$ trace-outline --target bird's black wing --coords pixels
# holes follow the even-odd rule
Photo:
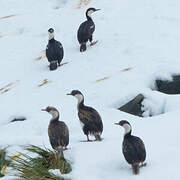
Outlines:
[[[64,56],[64,50],[62,44],[58,41],[56,41],[56,46],[55,51],[58,61],[59,65],[62,60]]]
[[[96,110],[91,107],[86,106],[84,107],[82,108],[84,109],[80,109],[78,113],[78,114],[80,121],[91,129],[91,131],[102,132],[103,130],[103,125],[102,120],[99,114]]]
[[[137,159],[137,155],[132,144],[128,140],[124,139],[122,148],[124,157],[125,157],[126,161],[130,164],[132,164],[137,161],[138,157]]]
[[[55,40],[53,43],[48,43],[47,47],[46,48],[46,56],[49,62],[54,61],[62,62],[60,61],[63,59],[64,53],[63,47],[61,43],[60,42]]]
[[[69,143],[69,131],[67,126],[64,122],[60,121],[58,121],[58,122],[50,124],[48,129],[48,133],[50,141],[51,144],[54,149],[55,149],[59,146],[67,146]]]
[[[79,28],[78,31],[77,35],[79,43],[82,44],[80,43],[84,43],[88,41],[88,39],[90,39],[95,29],[95,25],[94,25],[93,21],[86,21],[82,23]]]
[[[136,146],[139,160],[142,162],[144,161],[146,157],[146,153],[145,146],[142,140],[138,137],[134,136],[135,141],[134,139],[134,145]]]
[[[123,142],[123,153],[125,158],[129,164],[137,163],[137,162],[139,163],[144,161],[146,156],[146,152],[145,149],[144,144],[141,139],[135,136],[131,136],[130,138],[125,138]]]

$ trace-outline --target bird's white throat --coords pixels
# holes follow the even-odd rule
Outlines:
[[[125,131],[124,135],[128,134],[132,129],[130,125],[128,124],[124,124],[123,126],[125,130]]]
[[[52,119],[55,119],[59,117],[59,115],[58,111],[51,110],[49,113],[52,115]]]
[[[84,98],[83,95],[79,94],[76,94],[75,97],[76,97],[78,101],[78,105],[82,102]]]
[[[48,32],[49,34],[49,40],[53,39],[54,37],[54,32],[52,33]]]
[[[87,14],[90,18],[91,16],[91,14],[95,11],[91,10],[90,11],[89,10]]]

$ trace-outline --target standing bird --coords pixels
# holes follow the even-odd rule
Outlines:
[[[87,21],[83,22],[80,26],[77,33],[77,37],[80,45],[80,52],[82,52],[86,50],[86,44],[88,41],[88,39],[91,43],[91,46],[95,44],[95,42],[92,42],[93,38],[92,36],[94,31],[95,31],[95,25],[91,17],[91,14],[101,9],[89,8],[88,10],[87,8],[86,15]]]
[[[57,63],[60,67],[60,64],[64,56],[64,52],[62,44],[58,41],[54,39],[54,30],[55,29],[51,28],[48,30],[49,36],[49,40],[48,44],[46,48],[46,56],[48,60],[50,63],[50,70],[54,70],[57,69]]]
[[[122,146],[123,154],[126,160],[129,164],[131,164],[133,171],[134,174],[139,174],[139,168],[146,165],[146,163],[142,163],[145,161],[146,156],[146,152],[144,144],[142,140],[138,137],[131,135],[131,133],[132,129],[130,123],[127,121],[123,120],[114,124],[122,126],[125,130],[124,138]]]
[[[67,126],[63,121],[59,121],[59,113],[57,109],[53,107],[49,106],[45,109],[42,109],[42,111],[45,111],[51,114],[52,115],[52,119],[50,121],[48,129],[48,132],[50,143],[53,149],[54,149],[60,153],[62,156],[63,154],[63,150],[67,149],[67,145],[69,144],[69,131]]]
[[[90,140],[88,135],[90,134],[94,135],[96,141],[101,141],[101,137],[100,136],[102,133],[103,129],[103,125],[102,120],[99,114],[96,110],[91,107],[85,106],[84,103],[84,98],[83,94],[79,91],[78,90],[74,90],[69,94],[66,95],[71,95],[77,98],[78,102],[77,109],[78,107],[78,116],[84,133],[87,137],[87,141],[92,141]]]

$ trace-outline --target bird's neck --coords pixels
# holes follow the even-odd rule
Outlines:
[[[91,17],[91,14],[86,13],[86,17],[88,21],[93,21]]]
[[[53,111],[49,113],[52,115],[51,123],[52,121],[55,122],[53,121],[58,121],[59,117],[59,112],[55,111]]]
[[[55,41],[54,37],[51,39],[49,39],[49,43],[53,43]]]
[[[123,126],[125,131],[124,136],[125,137],[127,137],[131,135],[132,129],[130,125],[128,124],[124,124]]]
[[[84,99],[83,95],[79,94],[74,96],[77,98],[78,102],[77,107],[78,109],[84,106]]]
[[[87,16],[87,20],[89,21],[93,21],[91,17],[89,16]]]
[[[78,103],[77,108],[80,109],[78,108],[82,109],[84,106],[84,99],[82,102]]]
[[[49,32],[49,40],[54,39],[54,32],[52,33]]]

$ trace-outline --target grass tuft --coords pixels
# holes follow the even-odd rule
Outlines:
[[[8,158],[5,156],[7,156],[6,149],[5,147],[4,149],[0,149],[0,177],[3,177],[5,174],[6,167],[10,164],[10,161],[6,159]]]
[[[91,1],[92,0],[79,0],[78,4],[77,5],[77,9],[79,9],[83,7],[83,6],[87,6]]]
[[[41,87],[50,82],[52,81],[50,81],[46,78],[37,86],[40,87]]]
[[[50,169],[59,169],[61,173],[62,174],[66,174],[70,173],[72,169],[70,164],[65,158],[61,156],[57,153],[48,149],[43,149],[37,146],[31,145],[28,146],[23,148],[29,152],[36,154],[36,157],[32,157],[26,154],[21,153],[21,157],[17,157],[10,165],[16,172],[15,176],[17,176],[22,180],[64,180],[64,178],[59,176],[54,175],[54,174],[49,172]]]

